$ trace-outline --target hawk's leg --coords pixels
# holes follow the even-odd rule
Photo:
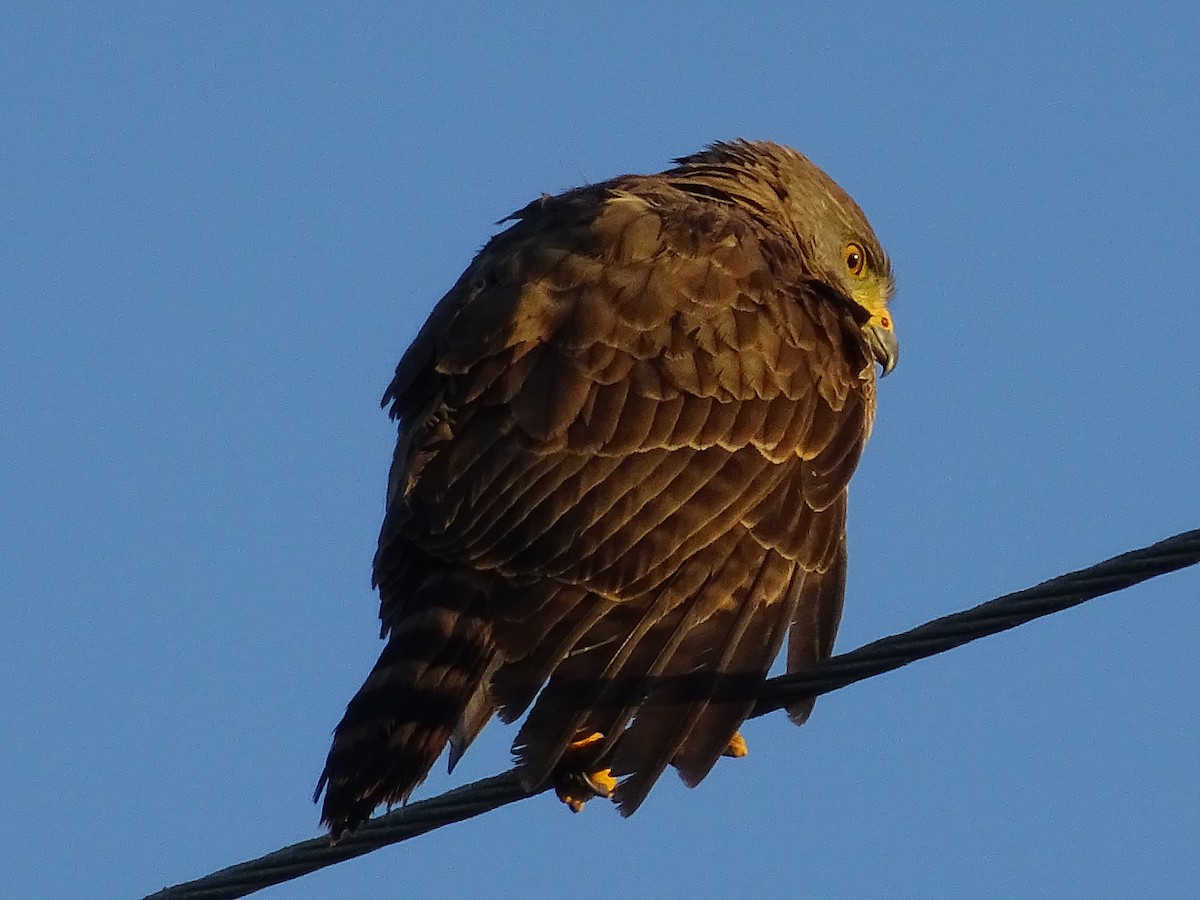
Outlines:
[[[574,740],[568,747],[551,777],[552,784],[558,798],[574,812],[579,813],[586,802],[594,797],[611,797],[618,781],[613,777],[609,768],[592,769],[593,762],[589,748],[603,739],[603,735],[597,731]]]
[[[551,781],[558,799],[568,806],[573,812],[580,812],[587,801],[596,797],[610,798],[618,784],[617,779],[612,776],[610,768],[596,769],[588,749],[603,739],[603,735],[597,731],[576,739],[570,744],[551,777]],[[748,745],[740,731],[733,734],[722,756],[740,758],[748,754]]]

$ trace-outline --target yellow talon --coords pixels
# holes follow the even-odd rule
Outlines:
[[[564,754],[573,753],[577,753],[583,749],[596,743],[602,740],[604,736],[601,732],[594,732],[583,738],[579,738],[569,744]]]
[[[611,769],[607,768],[590,773],[578,772],[559,777],[555,782],[554,787],[557,797],[575,813],[580,812],[587,801],[596,797],[611,797],[617,785],[617,781],[611,774]]]
[[[747,743],[739,731],[734,733],[730,740],[728,745],[722,755],[727,757],[738,758],[745,757],[749,752]]]
[[[618,784],[617,779],[613,777],[610,768],[588,771],[578,768],[578,763],[572,761],[572,757],[580,757],[584,749],[602,740],[603,733],[594,732],[585,737],[574,741],[569,745],[551,778],[557,797],[575,813],[580,812],[587,801],[595,797],[611,797]]]
[[[583,776],[589,788],[598,796],[610,798],[618,785],[617,779],[613,776],[609,767]]]

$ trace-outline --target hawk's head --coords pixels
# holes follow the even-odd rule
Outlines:
[[[743,176],[737,179],[745,190],[738,200],[783,212],[813,280],[832,290],[849,304],[884,375],[890,373],[898,360],[898,342],[888,304],[895,287],[890,263],[861,208],[841,187],[805,156],[791,148],[768,142],[738,140],[715,143],[704,151],[679,160],[683,171],[710,177],[720,169]]]

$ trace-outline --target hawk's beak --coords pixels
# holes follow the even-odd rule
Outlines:
[[[886,376],[894,369],[898,360],[899,350],[898,342],[890,316],[882,316],[875,315],[869,320],[864,329],[868,344],[882,369],[881,377]]]

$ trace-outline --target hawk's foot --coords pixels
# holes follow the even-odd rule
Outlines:
[[[738,730],[731,738],[728,745],[722,755],[726,757],[738,758],[745,757],[749,752],[747,743]]]
[[[587,801],[595,797],[610,798],[618,783],[611,773],[611,768],[606,768],[588,771],[588,748],[602,740],[604,736],[597,731],[571,742],[551,777],[551,781],[558,798],[574,812],[579,813]]]

